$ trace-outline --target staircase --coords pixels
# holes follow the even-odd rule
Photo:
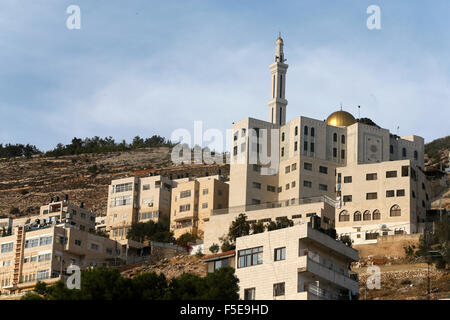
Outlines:
[[[17,230],[17,237],[15,249],[14,271],[13,276],[13,281],[12,283],[13,287],[17,287],[19,283],[22,270],[23,253],[24,249],[25,233],[24,228],[23,226],[19,226]]]

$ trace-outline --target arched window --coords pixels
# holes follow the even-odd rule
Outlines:
[[[364,221],[368,221],[371,220],[371,214],[369,210],[365,210],[367,211],[364,211],[363,218]]]
[[[354,213],[354,219],[352,220],[357,221],[361,221],[362,217],[362,216],[361,212],[357,211]]]
[[[346,139],[344,134],[343,136],[342,134],[341,139],[341,143],[344,144],[345,144]]]
[[[304,135],[308,135],[308,126],[305,126],[304,129]]]
[[[417,160],[418,158],[418,152],[416,151],[414,151],[414,159]]]
[[[341,222],[350,221],[350,216],[348,212],[349,211],[344,210],[340,212],[339,217],[339,221]]]
[[[311,136],[315,136],[315,130],[313,126],[310,131],[311,132]]]
[[[401,208],[397,205],[395,205],[391,207],[390,211],[390,215],[391,217],[396,216],[401,216]]]
[[[373,220],[380,220],[381,218],[381,214],[379,210],[375,210],[374,212],[373,210]]]
[[[295,136],[299,135],[298,134],[298,126],[296,126],[295,129]]]
[[[333,135],[333,141],[336,142],[337,142],[337,135],[335,132]]]

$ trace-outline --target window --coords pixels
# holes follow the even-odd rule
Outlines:
[[[344,179],[344,183],[352,183],[352,176],[345,176]]]
[[[261,202],[259,199],[252,199],[252,205],[259,205]]]
[[[387,190],[386,192],[386,196],[387,198],[394,197],[395,195],[395,190]]]
[[[369,173],[371,174],[366,174],[366,180],[368,181],[377,180],[377,173]]]
[[[337,156],[337,148],[333,148],[333,157],[336,158]]]
[[[328,190],[328,186],[323,184],[319,184],[319,190],[326,191]]]
[[[202,209],[207,209],[208,207],[208,203],[202,203]]]
[[[293,163],[291,166],[291,171],[295,171],[297,167],[297,163]]]
[[[425,183],[424,185],[423,181],[421,185],[423,190],[425,190]]]
[[[191,196],[191,190],[188,190],[180,192],[180,198],[186,198]]]
[[[341,222],[345,222],[350,221],[350,216],[347,210],[344,210],[340,212],[339,217],[339,221]]]
[[[285,190],[289,190],[290,188],[290,184],[288,183],[287,185],[286,183]]]
[[[375,192],[371,193],[366,193],[366,200],[372,200],[377,199],[377,193]]]
[[[336,142],[337,142],[337,135],[335,132],[333,135],[333,141]]]
[[[310,150],[311,152],[315,152],[314,148],[314,144],[312,141],[310,144]]]
[[[417,160],[418,160],[418,152],[416,151],[414,151],[414,159]]]
[[[130,191],[132,190],[132,187],[133,183],[131,182],[129,183],[119,184],[115,186],[115,192],[117,193],[121,192]]]
[[[273,285],[273,293],[274,297],[281,296],[285,295],[285,283],[283,282],[281,283],[277,283]]]
[[[396,216],[401,216],[401,208],[397,205],[395,205],[391,207],[390,211],[390,215],[391,217]]]
[[[312,182],[310,181],[306,181],[305,179],[303,186],[304,184],[304,188],[305,187],[311,188],[312,186]]]
[[[186,204],[184,205],[180,205],[179,210],[179,212],[183,212],[190,211],[190,204]]]
[[[402,157],[406,157],[407,155],[406,148],[402,148]]]
[[[312,164],[310,163],[305,162],[304,165],[304,169],[307,170],[312,171]]]
[[[302,214],[298,214],[296,215],[292,215],[292,219],[295,219],[302,218]]]
[[[373,215],[373,220],[380,220],[381,218],[381,214],[379,210],[374,210]]]
[[[51,253],[46,253],[48,254],[44,254],[38,255],[38,262],[48,261],[51,260]]]
[[[345,159],[345,150],[341,150],[341,159]]]
[[[394,149],[393,145],[390,145],[390,154],[393,154],[394,153]]]
[[[290,172],[290,166],[286,166],[285,168],[285,172],[286,174]]]
[[[402,166],[402,177],[405,177],[409,176],[409,166]]]
[[[240,147],[240,152],[243,153],[246,151],[246,143],[242,143]]]
[[[284,154],[284,148],[285,147],[281,148],[281,155],[283,158]]]
[[[360,221],[362,220],[362,216],[361,212],[357,211],[354,213],[354,219],[352,220],[356,221]]]
[[[291,183],[291,188],[295,188],[296,184],[295,180],[294,182],[293,180]]]
[[[263,263],[263,247],[261,246],[259,247],[249,249],[241,250],[238,251],[238,268],[242,268],[261,264]]]
[[[261,172],[261,166],[256,164],[253,164],[253,171],[256,172]]]
[[[45,245],[51,244],[52,242],[52,236],[42,236],[44,237],[40,237],[40,244],[39,244],[40,246]]]
[[[75,245],[80,246],[81,246],[81,240],[76,240],[74,241]]]
[[[319,168],[319,172],[324,174],[328,174],[328,168],[323,166],[320,166]]]
[[[404,189],[400,189],[398,190],[397,191],[397,197],[401,197],[405,196],[405,191]]]
[[[305,126],[304,129],[304,135],[308,135],[308,126]]]
[[[315,135],[315,129],[313,126],[310,130],[310,134],[313,138]]]
[[[25,243],[25,248],[29,248],[36,247],[39,245],[39,238],[35,238],[35,239],[26,240]]]
[[[282,139],[280,140],[285,141],[285,134],[283,131],[282,135]]]
[[[344,203],[347,202],[352,202],[352,195],[344,195],[343,198]]]
[[[8,243],[6,243],[1,245],[1,253],[5,253],[13,251],[13,247],[14,243],[12,242]]]
[[[272,186],[268,185],[267,187],[267,191],[272,192],[276,192],[276,190],[275,186]]]
[[[377,239],[379,234],[374,232],[370,232],[372,233],[366,233],[365,236],[365,240],[375,240]]]
[[[49,277],[49,270],[41,270],[37,272],[37,277],[35,278],[39,281],[40,280],[48,279]]]
[[[386,178],[393,178],[397,177],[397,171],[387,171],[386,174]]]
[[[308,149],[308,142],[306,141],[304,141],[304,151],[307,151]]]
[[[369,210],[365,210],[367,211],[364,211],[363,218],[364,221],[368,221],[371,220],[371,214]]]
[[[274,250],[274,257],[275,261],[279,261],[287,259],[286,258],[286,247],[282,247],[284,248],[278,248]]]
[[[238,148],[239,147],[235,146],[233,148],[233,155],[236,156],[238,152]]]
[[[255,300],[255,288],[250,288],[248,289],[244,289],[244,300]]]
[[[261,189],[261,183],[255,182],[252,183],[253,188],[257,189]]]
[[[280,193],[282,192],[282,187],[281,186],[277,188],[277,192]]]
[[[341,138],[341,143],[344,144],[346,143],[346,140],[345,135],[342,135]]]
[[[124,206],[131,205],[131,197],[129,194],[128,196],[124,196],[113,198],[111,202],[111,206],[113,207],[120,206]]]
[[[294,143],[294,151],[297,151],[298,149],[298,143],[296,140]]]
[[[150,184],[146,184],[144,185],[143,186],[143,190],[145,191],[146,190],[150,190]]]

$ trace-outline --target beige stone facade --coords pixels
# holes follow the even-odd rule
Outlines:
[[[173,181],[174,187],[172,190],[171,213],[171,230],[176,238],[185,233],[192,233],[202,238],[204,234],[204,225],[210,218],[211,211],[215,209],[219,210],[228,207],[229,191],[229,185],[222,180],[219,176],[211,176],[193,179],[187,178]]]
[[[170,205],[172,181],[167,178],[160,176],[151,176],[143,178],[132,177],[114,180],[109,185],[106,224],[106,230],[112,239],[125,240],[129,229],[133,223],[146,222],[151,220],[157,222],[160,216],[165,215],[170,217]]]
[[[32,289],[37,281],[54,282],[63,278],[67,275],[67,267],[71,265],[78,265],[81,269],[89,267],[118,265],[137,261],[136,251],[113,240],[84,231],[68,223],[61,223],[55,224],[26,225],[14,227],[12,235],[0,238],[0,291],[2,295],[13,294]]]
[[[237,238],[236,245],[236,275],[239,279],[239,294],[241,299],[272,300],[332,300],[356,298],[359,290],[357,277],[349,270],[350,263],[358,260],[358,252],[305,223],[288,228]]]
[[[338,168],[337,173],[337,186],[336,229],[339,235],[349,235],[355,244],[376,242],[377,237],[383,235],[406,234],[422,232],[426,218],[426,211],[430,208],[431,198],[430,187],[423,172],[410,160],[398,160],[372,164],[354,165]]]

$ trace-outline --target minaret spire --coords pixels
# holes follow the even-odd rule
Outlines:
[[[272,89],[271,98],[269,101],[269,116],[270,122],[281,126],[286,124],[286,107],[288,102],[285,98],[286,74],[288,65],[284,63],[287,60],[284,57],[284,53],[283,49],[284,43],[281,37],[281,33],[279,33],[279,37],[276,41],[275,55],[274,62],[270,67],[272,78]]]

